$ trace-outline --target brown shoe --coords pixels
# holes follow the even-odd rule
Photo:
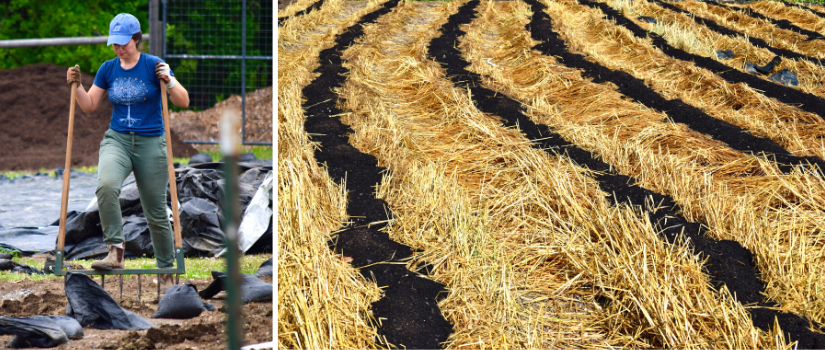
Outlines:
[[[92,262],[91,267],[97,270],[105,270],[120,269],[124,268],[123,257],[125,251],[121,248],[117,247],[113,245],[108,245],[109,252],[106,258]]]
[[[160,298],[162,298],[165,294],[171,287],[175,285],[173,274],[159,274],[158,277],[158,282],[160,286]]]

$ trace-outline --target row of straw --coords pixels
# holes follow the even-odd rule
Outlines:
[[[774,343],[778,328],[767,334],[753,328],[743,308],[725,291],[713,291],[701,271],[701,264],[684,243],[670,245],[663,243],[638,208],[611,207],[589,173],[561,157],[553,157],[532,148],[517,130],[504,129],[496,116],[485,115],[474,107],[466,91],[453,86],[437,63],[425,59],[427,43],[438,34],[435,30],[461,3],[442,4],[407,2],[392,14],[365,28],[365,39],[344,52],[350,77],[341,91],[345,109],[353,111],[340,117],[352,127],[351,143],[363,151],[375,155],[388,171],[377,192],[392,207],[395,218],[386,229],[393,239],[422,251],[410,261],[411,270],[421,263],[433,266],[432,278],[446,285],[449,294],[438,305],[455,329],[446,348],[591,348],[609,346],[698,348],[717,347],[731,348],[786,347],[784,340]],[[524,8],[511,19],[523,19],[529,12]],[[490,2],[481,6],[498,6]]]
[[[719,25],[741,32],[752,37],[762,39],[770,45],[777,48],[786,49],[818,59],[825,59],[825,40],[807,40],[808,36],[786,29],[778,28],[768,21],[749,16],[734,9],[730,9],[706,3],[690,0],[688,1],[674,2],[673,5],[688,11],[694,15],[715,21]]]
[[[464,1],[447,3],[407,2],[375,24],[366,27],[364,40],[345,51],[346,66],[352,71],[340,95],[346,98],[344,108],[353,111],[341,117],[354,131],[350,140],[357,148],[376,156],[388,172],[377,192],[392,208],[395,219],[386,229],[392,239],[421,250],[410,263],[410,269],[425,263],[433,265],[431,278],[445,285],[448,293],[438,306],[455,329],[446,344],[446,348],[590,348],[622,345],[645,346],[629,336],[608,336],[593,323],[599,318],[593,292],[564,257],[561,244],[567,244],[567,237],[558,229],[563,225],[577,226],[588,219],[575,213],[586,212],[602,200],[593,182],[572,165],[549,157],[529,146],[517,131],[501,128],[496,118],[484,115],[474,108],[465,90],[455,88],[437,63],[426,59],[426,48],[432,38],[441,35],[437,30]]]
[[[304,10],[311,6],[315,3],[321,0],[296,0],[285,8],[281,9],[279,8],[277,15],[278,18],[283,18],[288,17],[294,15],[299,12]]]
[[[607,84],[601,85],[582,79],[576,70],[561,66],[552,58],[525,49],[535,44],[523,27],[530,19],[526,14],[513,19],[514,14],[523,14],[526,4],[515,2],[490,6],[480,12],[481,18],[469,27],[460,47],[472,65],[468,68],[485,76],[485,85],[521,100],[533,111],[553,110],[553,119],[544,115],[534,118],[539,122],[555,126],[562,135],[597,152],[610,149],[634,159],[634,149],[641,149],[646,155],[671,164],[677,159],[684,165],[711,164],[718,171],[753,171],[754,160],[729,149],[718,143],[691,132],[683,126],[667,123],[666,116],[625,100]],[[644,329],[643,335],[662,341],[659,346],[680,348],[697,347],[764,347],[774,342],[772,335],[754,330],[741,305],[732,300],[726,289],[716,292],[710,291],[699,263],[688,264],[675,256],[691,256],[689,248],[681,244],[667,246],[662,251],[647,253],[645,245],[635,245],[639,239],[657,239],[654,235],[638,235],[644,228],[632,227],[621,231],[623,235],[616,237],[605,237],[601,244],[615,245],[625,250],[607,251],[605,256],[588,256],[597,261],[613,261],[617,266],[603,266],[595,263],[598,284],[619,302],[613,306],[611,317],[621,324],[630,324],[620,316],[632,309],[638,319],[657,319],[656,326]],[[736,320],[742,327],[731,327],[722,315],[742,316]],[[636,255],[651,256],[648,265],[639,267]],[[650,152],[649,145],[663,146],[656,152]],[[727,163],[733,167],[724,170],[718,165]],[[604,136],[599,140],[593,140],[594,135]],[[682,314],[694,315],[683,319]],[[647,169],[653,173],[661,169]]]
[[[790,152],[800,156],[815,156],[825,159],[825,126],[817,115],[803,111],[796,107],[779,102],[762,94],[744,83],[730,83],[709,71],[690,62],[673,59],[651,45],[650,40],[637,38],[625,28],[614,24],[594,15],[603,16],[600,11],[569,1],[552,2],[553,6],[562,6],[558,11],[569,16],[574,15],[591,26],[569,25],[564,21],[557,23],[562,32],[577,32],[569,42],[579,51],[611,69],[625,71],[642,80],[655,91],[667,99],[679,99],[702,110],[709,115],[746,129],[756,136],[770,138]],[[570,4],[574,12],[567,11],[563,4]]]
[[[598,85],[581,78],[576,71],[560,65],[555,59],[524,50],[534,44],[526,38],[507,47],[508,39],[527,35],[522,26],[514,26],[499,37],[499,42],[463,46],[475,69],[492,78],[485,81],[491,87],[522,100],[539,122],[556,126],[564,136],[598,155],[621,172],[635,177],[646,187],[673,197],[682,208],[681,214],[688,220],[706,223],[711,229],[709,233],[714,239],[735,239],[753,252],[770,298],[782,302],[783,309],[799,313],[822,325],[825,306],[822,302],[825,279],[812,272],[821,269],[824,259],[822,248],[825,237],[822,225],[825,206],[822,175],[803,168],[788,175],[781,174],[771,162],[732,150],[679,124],[667,123],[664,116],[657,117],[644,107],[626,102],[606,84]],[[571,50],[595,52],[589,56],[603,65],[610,66],[644,59],[630,50],[622,52],[613,46],[629,47],[649,45],[603,19],[601,13],[571,1],[548,2],[548,12],[553,19],[555,29],[563,34]],[[609,36],[599,36],[612,31],[622,33],[620,40],[612,41]],[[609,59],[597,50],[618,50]],[[474,52],[483,47],[497,48],[489,51]],[[642,70],[636,70],[635,75],[644,74]],[[490,61],[499,66],[491,68]],[[652,84],[662,83],[651,79]]]
[[[317,146],[311,142],[303,127],[305,117],[301,106],[302,98],[301,89],[314,79],[313,71],[318,65],[318,52],[333,45],[334,36],[354,23],[365,13],[377,7],[378,3],[371,1],[354,3],[341,0],[327,0],[323,7],[309,14],[291,19],[279,30],[278,45],[278,199],[278,343],[280,348],[299,349],[375,348],[375,330],[370,324],[369,305],[379,298],[380,291],[376,285],[364,279],[359,273],[331,251],[327,245],[331,233],[339,229],[347,221],[346,212],[347,197],[344,183],[334,183],[325,170],[315,162],[314,153]]]
[[[766,1],[758,1],[743,5],[743,7],[749,8],[768,17],[779,20],[787,20],[800,28],[817,32],[825,36],[825,18],[820,17],[808,10],[787,5],[780,2]]]
[[[744,66],[745,62],[753,62],[759,65],[764,65],[777,55],[764,48],[758,48],[750,44],[747,38],[742,36],[731,37],[717,33],[697,23],[691,18],[686,15],[665,9],[654,3],[646,0],[635,1],[621,0],[608,0],[608,4],[613,8],[624,12],[625,16],[643,28],[661,35],[672,46],[697,55],[713,58],[733,68],[745,72]],[[825,66],[805,60],[785,59],[774,68],[777,71],[788,68],[799,78],[799,89],[825,99]],[[715,54],[715,50],[732,50],[735,54],[735,58],[724,60],[718,59]],[[653,24],[638,20],[639,15],[655,18],[657,23]],[[769,76],[763,75],[755,75],[761,78],[767,80]]]

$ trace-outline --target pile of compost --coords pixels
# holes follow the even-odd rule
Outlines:
[[[65,161],[70,103],[70,88],[66,83],[66,68],[46,63],[0,71],[0,116],[0,144],[4,144],[0,151],[0,170],[37,170],[42,168],[51,169],[64,166]],[[104,97],[96,111],[91,113],[86,113],[77,106],[75,110],[72,157],[72,166],[97,166],[99,145],[104,133],[108,129],[112,111],[108,97]],[[184,143],[172,133],[171,136],[173,152],[176,157],[190,157],[198,152],[191,146]],[[94,78],[92,74],[84,73],[82,77],[83,86],[88,90],[92,85]],[[81,67],[81,72],[88,72],[90,67]]]

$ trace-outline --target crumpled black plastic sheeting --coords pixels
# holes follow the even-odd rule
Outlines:
[[[636,19],[643,22],[645,22],[655,24],[657,23],[656,19],[651,17],[641,16],[640,16]]]
[[[15,336],[6,346],[9,348],[28,348],[33,347],[46,348],[55,347],[63,344],[68,343],[68,339],[81,339],[84,335],[82,327],[77,320],[70,317],[54,315],[48,316],[37,315],[19,318],[7,317],[0,316],[0,334],[14,334]]]
[[[0,271],[10,271],[14,273],[20,273],[31,274],[44,275],[44,272],[34,267],[25,264],[21,264],[9,259],[0,259]]]
[[[11,334],[15,336],[11,342],[6,347],[13,348],[33,347],[44,348],[55,347],[59,345],[68,343],[68,337],[58,324],[50,320],[38,319],[33,319],[29,317],[19,318],[0,316],[0,334],[6,335]]]
[[[272,258],[271,258],[262,263],[262,264],[259,268],[254,275],[254,276],[258,278],[265,277],[272,277],[273,275],[273,265]]]
[[[55,245],[55,241],[59,228],[58,226],[47,226],[42,228],[26,227],[20,227],[4,229],[0,229],[0,247],[8,251],[14,251],[26,256],[32,255],[38,252],[48,251],[54,249]]]
[[[250,302],[265,301],[272,299],[273,289],[273,285],[263,281],[253,275],[240,273],[240,291],[242,304],[246,304]],[[199,293],[200,297],[204,299],[210,299],[225,289],[226,277],[226,273],[221,271],[212,271],[213,281],[210,285]]]
[[[118,303],[100,286],[89,277],[85,275],[69,272],[65,277],[65,291],[68,301],[66,308],[67,315],[75,319],[83,326],[91,326],[98,329],[144,330],[154,327],[152,323],[136,314],[120,307]]]
[[[717,56],[719,59],[728,60],[734,58],[735,56],[734,52],[731,50],[716,50],[715,52]]]
[[[220,202],[223,190],[223,174],[221,170],[223,163],[202,163],[176,169],[176,177],[184,256],[214,256],[223,249],[224,234],[222,230],[223,212]],[[103,240],[98,207],[94,205],[86,211],[79,213],[74,212],[67,216],[64,252],[67,260],[100,258],[109,253]],[[140,204],[139,195],[136,184],[132,182],[123,186],[119,199],[122,212],[125,243],[125,257],[154,256],[154,251],[147,223]],[[241,173],[239,177],[239,195],[241,214],[245,210],[257,190],[272,167],[248,163],[239,163]],[[263,235],[260,240],[270,240],[259,245],[271,252],[271,233]],[[171,208],[171,195],[167,190],[167,202]]]
[[[169,288],[159,302],[157,311],[151,318],[184,319],[190,319],[198,316],[204,311],[215,311],[215,307],[211,304],[202,301],[199,296],[195,285],[189,282],[183,284],[174,286]]]
[[[744,63],[743,67],[748,73],[755,74],[759,73],[764,74],[770,74],[773,69],[777,64],[781,63],[782,58],[776,55],[769,63],[764,66],[759,66],[753,63],[749,62]]]
[[[769,77],[769,80],[777,82],[786,86],[794,87],[799,85],[798,79],[794,73],[788,69],[784,69],[779,72],[774,74]]]
[[[15,336],[6,346],[9,348],[23,348],[38,347],[43,348],[54,347],[69,342],[64,339],[81,339],[85,336],[82,327],[77,320],[67,316],[51,315],[48,316],[38,315],[19,318],[4,317],[0,323],[0,327],[4,328],[3,332],[10,331],[2,334],[15,334]],[[18,332],[12,332],[10,328],[16,328]],[[58,333],[55,327],[63,332],[63,334]]]

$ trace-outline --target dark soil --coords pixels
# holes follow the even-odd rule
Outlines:
[[[278,25],[279,27],[284,25],[285,21],[291,18],[301,16],[309,13],[320,8],[323,4],[325,0],[318,0],[308,7],[290,16],[280,17],[278,19]],[[279,10],[285,8],[295,1],[293,0],[289,0],[283,1],[279,0]],[[283,8],[281,7],[283,2],[284,5]]]
[[[338,36],[334,47],[321,51],[319,60],[322,64],[315,72],[321,75],[302,90],[306,100],[303,106],[306,116],[305,129],[321,147],[315,153],[316,161],[326,166],[330,175],[336,182],[346,179],[349,200],[347,210],[352,223],[344,228],[329,244],[336,252],[352,258],[352,263],[366,279],[373,280],[384,289],[383,297],[372,305],[373,316],[381,321],[380,325],[376,325],[377,333],[393,345],[398,347],[431,349],[441,347],[453,330],[451,325],[442,315],[437,305],[444,291],[444,286],[408,270],[402,265],[381,262],[400,262],[412,255],[411,249],[390,239],[387,233],[380,231],[384,224],[368,225],[372,222],[386,221],[393,216],[385,201],[375,198],[373,187],[381,182],[384,168],[377,166],[377,158],[361,152],[348,143],[348,133],[353,131],[338,118],[333,116],[343,112],[337,108],[338,96],[332,91],[343,84],[347,70],[342,67],[341,52],[363,35],[362,25],[375,22],[379,16],[388,13],[398,4],[399,0],[390,0],[378,9],[362,17],[360,21]]]
[[[776,20],[761,14],[749,8],[743,8],[733,7],[720,3],[712,3],[705,1],[711,6],[716,6],[724,8],[730,11],[735,11],[750,17],[767,21],[779,28],[792,31],[799,34],[807,36],[809,40],[818,40],[825,39],[822,35],[816,32],[804,29],[797,26],[786,20]]]
[[[0,71],[0,115],[0,156],[0,170],[38,170],[42,168],[53,169],[65,165],[71,90],[66,83],[66,68],[46,63]],[[96,166],[98,161],[99,145],[111,119],[112,107],[106,95],[95,112],[88,114],[76,106],[75,113],[72,154],[72,166]],[[173,152],[176,157],[190,157],[198,152],[190,145],[183,143],[172,132],[171,136]],[[90,74],[82,74],[83,87],[89,90],[95,77]]]
[[[825,13],[820,12],[815,10],[815,9],[805,6],[799,5],[801,4],[792,3],[780,2],[782,3],[786,6],[791,6],[808,10],[810,12],[822,18],[825,18]]]
[[[796,89],[764,80],[747,73],[734,69],[711,58],[692,54],[672,46],[663,38],[653,33],[649,33],[617,11],[603,3],[586,0],[579,0],[580,4],[601,10],[607,19],[613,21],[629,30],[635,37],[644,38],[650,37],[652,46],[658,48],[665,54],[675,59],[693,63],[698,67],[704,68],[731,83],[744,83],[759,91],[764,95],[777,100],[786,104],[797,106],[802,110],[818,115],[821,119],[825,120],[825,99]],[[825,162],[818,159],[808,159],[813,163],[818,163],[821,169],[825,170]]]
[[[224,292],[218,294],[215,299],[204,300],[215,306],[218,311],[206,311],[194,318],[186,320],[152,319],[152,315],[157,311],[156,288],[150,280],[154,277],[146,276],[142,279],[142,290],[140,302],[138,299],[137,276],[125,276],[123,284],[123,298],[120,298],[117,279],[111,277],[106,279],[105,289],[123,308],[133,312],[155,324],[156,328],[143,331],[109,330],[99,330],[90,326],[84,327],[84,339],[71,340],[69,344],[62,345],[57,349],[174,349],[179,350],[188,349],[221,350],[226,349],[225,318]],[[0,315],[11,317],[22,317],[34,315],[65,315],[67,300],[65,295],[63,279],[51,279],[42,281],[0,282]],[[273,302],[257,302],[244,305],[242,309],[244,322],[244,344],[254,344],[273,341]],[[202,291],[212,280],[183,280],[179,283],[192,282]],[[0,345],[6,344],[14,336],[10,335],[1,335]],[[272,277],[263,277],[267,283],[272,283]],[[95,281],[100,283],[100,278],[96,276]]]
[[[706,27],[711,30],[723,35],[734,37],[740,36],[746,38],[748,42],[757,47],[766,49],[777,55],[798,60],[806,60],[815,64],[820,64],[820,60],[785,49],[776,48],[768,44],[764,40],[747,36],[743,33],[727,28],[718,24],[714,21],[697,16],[687,11],[675,6],[659,0],[653,0],[659,5],[666,9],[687,15],[693,18],[695,22]],[[790,24],[787,20],[777,21]]]
[[[759,273],[753,261],[753,254],[736,242],[727,240],[717,241],[704,236],[705,227],[701,224],[687,221],[678,214],[679,208],[671,198],[641,187],[633,178],[618,174],[607,164],[594,158],[590,153],[566,141],[549,126],[535,123],[520,112],[521,104],[506,96],[480,87],[480,76],[465,69],[468,65],[453,44],[466,33],[459,29],[462,24],[470,23],[476,16],[474,9],[481,1],[473,0],[460,8],[441,29],[443,35],[431,41],[429,52],[445,69],[449,78],[456,84],[470,89],[475,103],[483,112],[501,116],[506,126],[516,126],[530,139],[546,138],[533,146],[554,153],[563,148],[563,155],[581,165],[603,173],[596,177],[601,189],[608,194],[612,202],[644,206],[646,199],[651,198],[653,203],[660,203],[657,210],[649,210],[647,214],[667,241],[673,243],[680,233],[692,242],[696,253],[707,259],[705,267],[713,285],[718,288],[724,285],[744,304],[755,304],[761,306],[774,306],[774,302],[764,300],[763,293],[766,287],[758,278]],[[546,54],[559,57],[564,64],[582,69],[585,76],[598,72],[595,78],[615,83],[622,93],[629,94],[643,104],[670,103],[657,94],[649,94],[636,83],[634,77],[607,69],[585,60],[583,56],[568,52],[564,43],[553,29],[550,17],[544,12],[545,6],[534,0],[525,0],[534,10],[533,20],[529,26],[534,39],[543,43],[534,47]],[[798,340],[801,348],[825,348],[825,336],[808,330],[809,322],[794,314],[787,314],[764,308],[750,310],[755,326],[767,330],[773,323],[774,317],[778,318],[780,325],[791,340]],[[747,148],[747,141],[755,141],[751,146],[775,150],[770,143],[758,143],[761,139],[747,138],[738,144]],[[715,118],[703,119],[713,127]],[[668,108],[667,113],[674,112]]]

